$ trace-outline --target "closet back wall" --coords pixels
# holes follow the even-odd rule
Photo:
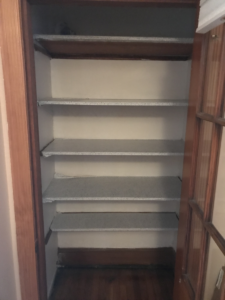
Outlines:
[[[154,61],[129,61],[73,60],[53,60],[51,62],[52,97],[57,98],[125,99],[173,99],[184,100],[188,98],[190,62]],[[182,108],[158,107],[120,107],[82,106],[54,106],[53,124],[54,138],[83,139],[160,139],[177,140],[184,139],[186,120],[186,109]],[[182,176],[182,157],[80,157],[76,157],[57,157],[55,163],[55,172],[68,176]]]

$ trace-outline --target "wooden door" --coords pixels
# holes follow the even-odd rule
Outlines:
[[[196,35],[195,37],[191,77],[190,98],[186,136],[184,164],[181,202],[177,252],[174,295],[174,300],[182,300],[186,299],[197,300],[204,299],[204,291],[208,257],[209,242],[212,238],[225,256],[225,241],[219,229],[215,227],[212,219],[219,158],[220,146],[223,126],[225,125],[224,112],[225,86],[225,25],[221,25],[205,35]]]
[[[39,151],[37,112],[37,104],[35,84],[33,39],[31,31],[30,10],[30,6],[26,0],[0,0],[0,48],[2,59],[3,68],[4,86],[5,91],[9,141],[10,145],[10,157],[16,229],[17,247],[20,280],[21,300],[43,300],[47,299],[44,238],[41,185]]]

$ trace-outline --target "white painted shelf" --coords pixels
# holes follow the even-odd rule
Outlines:
[[[42,150],[42,156],[47,157],[54,155],[89,155],[100,156],[104,155],[113,156],[178,156],[183,155],[184,149],[184,142],[181,140],[90,140],[76,139],[78,140],[70,139],[56,139],[46,147],[46,148]]]
[[[71,106],[69,105],[80,106],[135,106],[144,107],[142,106],[151,107],[187,107],[188,105],[188,101],[186,100],[175,100],[171,99],[167,100],[157,99],[91,99],[85,98],[87,99],[76,98],[70,99],[72,98],[47,98],[43,99],[39,99],[37,104],[41,106],[46,105],[64,105]]]
[[[58,214],[54,219],[51,225],[51,230],[54,232],[63,232],[86,231],[176,231],[178,227],[178,221],[177,217],[175,213],[66,213],[64,214]]]
[[[43,201],[44,203],[56,201],[179,201],[181,194],[181,181],[176,177],[79,177],[75,178],[54,178],[43,195]]]

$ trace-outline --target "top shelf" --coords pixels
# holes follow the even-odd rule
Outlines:
[[[142,59],[175,60],[186,60],[190,58],[192,54],[193,39],[185,38],[168,38],[146,37],[125,37],[103,36],[83,36],[45,35],[34,35],[34,40],[35,50],[45,52],[52,58],[66,58],[89,59],[93,58],[106,59]]]

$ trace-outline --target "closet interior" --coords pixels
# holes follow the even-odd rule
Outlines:
[[[175,253],[179,214],[179,204],[181,193],[183,159],[193,39],[195,28],[196,8],[190,8],[131,6],[99,6],[85,5],[32,5],[32,20],[34,41],[36,82],[38,104],[39,133],[45,240],[47,287],[50,295],[58,267],[65,266],[64,253],[79,249],[146,249],[160,251],[168,248],[171,254]]]

